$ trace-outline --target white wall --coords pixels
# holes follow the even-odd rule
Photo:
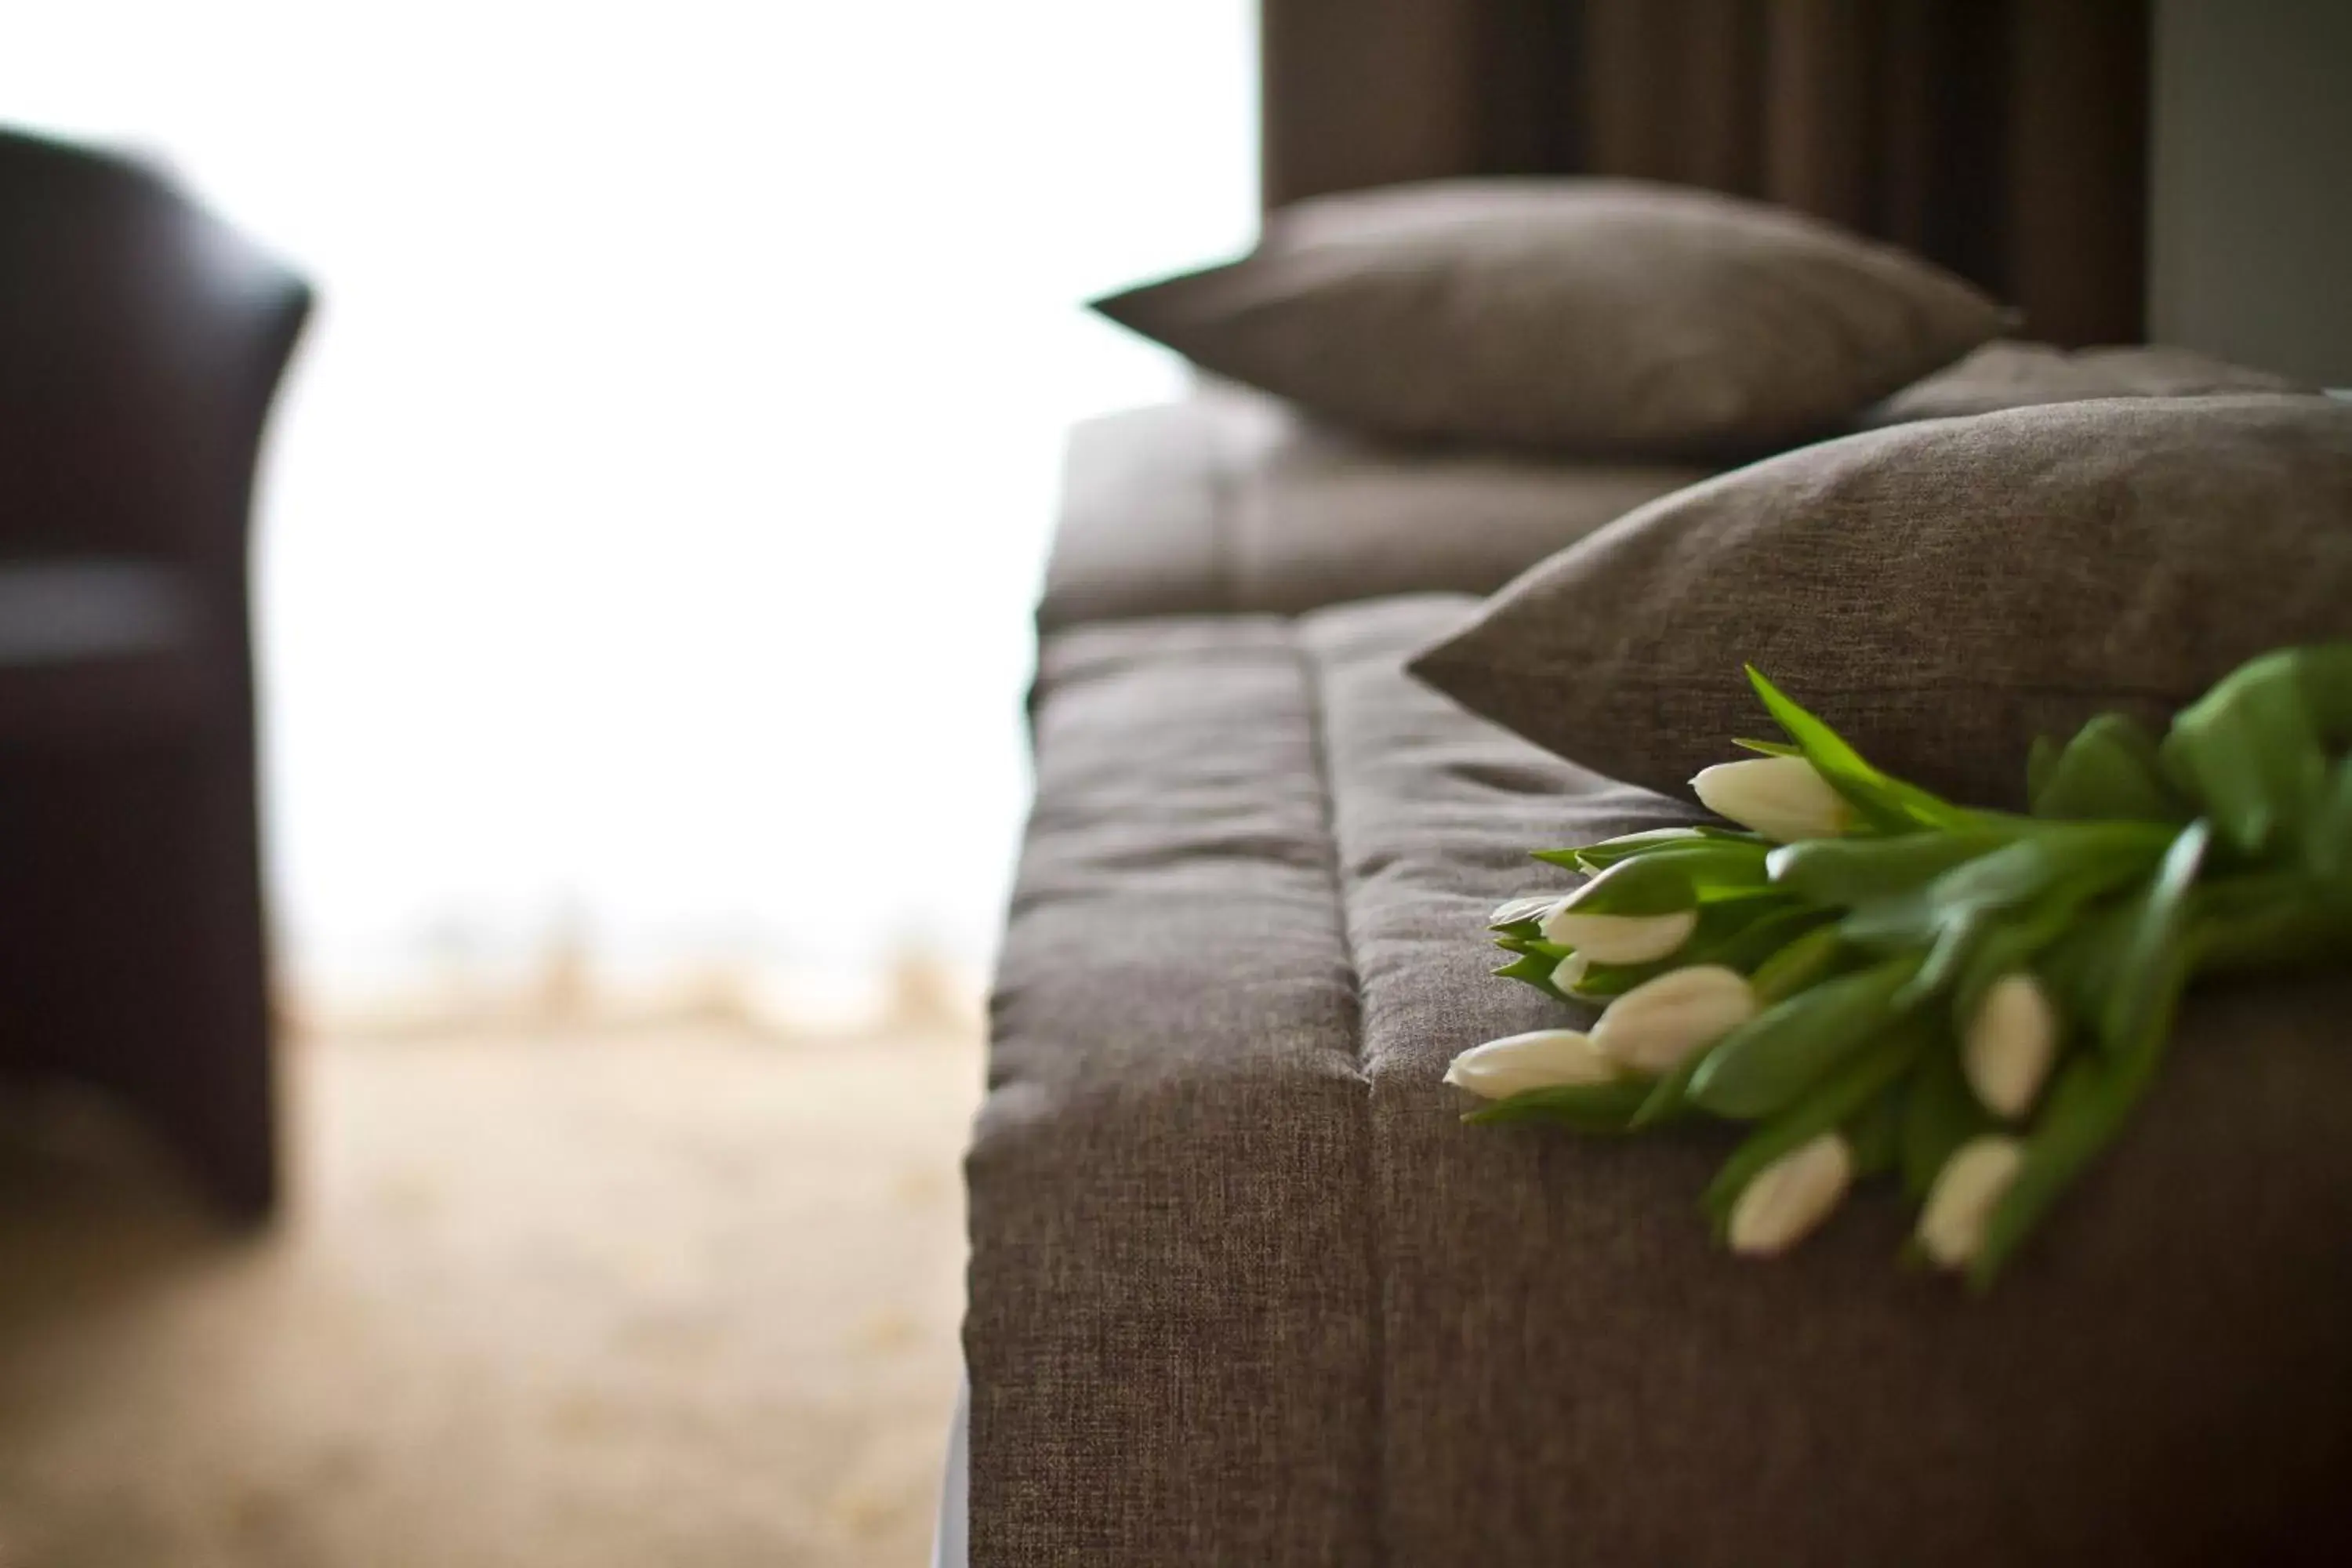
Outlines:
[[[2156,28],[2149,327],[2151,337],[2336,386],[2352,386],[2352,0],[2158,0]]]

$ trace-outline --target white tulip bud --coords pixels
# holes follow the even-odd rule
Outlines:
[[[1556,892],[1528,895],[1511,900],[1497,907],[1490,915],[1489,926],[1501,927],[1530,920],[1539,920],[1559,907],[1567,894]]]
[[[1916,1234],[1922,1249],[1938,1266],[1951,1270],[1965,1268],[1979,1251],[1990,1217],[2017,1176],[2025,1152],[2018,1139],[1990,1133],[1969,1141],[1953,1152],[1933,1183],[1920,1215]]]
[[[1966,1028],[1962,1050],[1964,1074],[1979,1101],[1998,1115],[2013,1121],[2030,1109],[2046,1079],[2056,1056],[2062,1028],[2058,1015],[2042,985],[2030,973],[2016,973],[2003,976],[1989,988]]]
[[[1591,966],[1591,960],[1582,952],[1571,952],[1556,965],[1551,973],[1550,980],[1555,988],[1569,994],[1575,994]]]
[[[1769,1257],[1783,1252],[1817,1228],[1838,1205],[1853,1178],[1853,1155],[1846,1140],[1835,1131],[1821,1134],[1767,1166],[1748,1184],[1734,1203],[1727,1227],[1730,1249],[1744,1256]]]
[[[1549,1028],[1496,1039],[1464,1051],[1451,1062],[1444,1080],[1488,1100],[1501,1100],[1530,1089],[1609,1082],[1621,1076],[1614,1064],[1593,1048],[1590,1037],[1580,1031]]]
[[[1546,940],[1571,948],[1593,963],[1614,964],[1639,964],[1666,958],[1682,946],[1695,929],[1698,913],[1693,909],[1655,915],[1582,914],[1572,909],[1561,909],[1546,918],[1541,928]]]
[[[1631,989],[1612,1004],[1591,1033],[1593,1046],[1602,1054],[1629,1068],[1653,1075],[1672,1071],[1694,1052],[1707,1047],[1752,1017],[1759,1008],[1748,981],[1735,970],[1717,964],[1701,964],[1672,971]]]
[[[1849,831],[1857,818],[1853,808],[1805,758],[1798,756],[1768,756],[1715,765],[1702,770],[1689,782],[1701,803],[1717,814],[1779,843],[1840,835]]]

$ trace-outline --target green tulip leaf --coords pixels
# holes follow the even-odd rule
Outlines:
[[[1943,922],[1916,973],[1895,999],[1899,1007],[1915,1007],[1952,987],[1970,965],[1979,951],[1996,927],[1993,912],[1979,908],[1965,908],[1955,912]]]
[[[2135,900],[2111,904],[2084,913],[2071,928],[2044,950],[2036,970],[2062,1010],[2095,1030],[2106,999],[2113,994],[2121,957],[2139,907]]]
[[[1958,1058],[1957,1041],[1948,1035],[1939,1035],[1923,1053],[1917,1069],[1906,1086],[1899,1132],[1898,1161],[1905,1192],[1914,1203],[1922,1201],[1954,1151],[1969,1140],[1996,1126],[1968,1084]]]
[[[2193,966],[2196,973],[2219,974],[2277,973],[2340,963],[2352,949],[2352,905],[2344,901],[2342,888],[2333,888],[2301,868],[2245,874],[2200,882],[2191,909]]]
[[[2078,927],[2084,902],[2105,889],[2101,883],[2084,879],[2071,886],[2062,885],[2036,905],[1990,927],[1983,934],[1954,986],[1952,1012],[1956,1028],[1965,1031],[1991,986],[2009,974],[2031,971],[2040,958]]]
[[[1702,910],[1700,928],[1686,946],[1683,964],[1717,963],[1753,977],[1795,943],[1831,922],[1835,917],[1828,910],[1760,900],[1715,905]],[[1727,915],[1752,911],[1755,917],[1739,925],[1724,919],[1710,925],[1709,915],[1719,910]]]
[[[2162,827],[2142,824],[2053,824],[1952,868],[1916,891],[1864,904],[1841,923],[1850,941],[1875,951],[1900,951],[1936,942],[1948,921],[1977,918],[2026,906],[2061,887],[2102,889],[2119,886],[2145,873],[2165,851],[2170,837]]]
[[[1809,840],[1780,847],[1770,853],[1767,865],[1774,887],[1818,904],[1848,908],[1916,890],[1953,868],[2013,842],[2015,835],[1989,829],[1947,832],[1909,832],[1894,836]]]
[[[2152,1058],[2138,1071],[2117,1060],[2078,1057],[2061,1073],[2026,1143],[2019,1173],[1988,1218],[1982,1242],[1968,1270],[1969,1284],[1979,1292],[1988,1289],[2059,1198],[2118,1135],[2145,1092],[2162,1039],[2160,1035],[2146,1044]],[[2160,1005],[2167,1025],[2178,996],[2178,986]]]
[[[2258,658],[2239,668],[2175,718],[2159,752],[2168,778],[2201,805],[2226,841],[2243,855],[2259,856],[2277,835],[2292,842],[2316,809],[2326,784],[2327,759],[2305,694],[2300,665],[2292,650]]]
[[[1640,915],[1676,912],[1698,902],[1749,896],[1769,889],[1767,861],[1770,847],[1760,840],[1714,839],[1658,847],[1612,861],[1581,888],[1568,897],[1566,907],[1580,912]]]
[[[2041,803],[2063,751],[2061,744],[2048,734],[2037,734],[2030,744],[2026,766],[2027,798],[2033,812],[2041,815]]]
[[[1833,918],[1826,911],[1804,909],[1787,900],[1760,896],[1702,903],[1693,934],[1677,952],[1660,961],[1633,965],[1591,964],[1576,989],[1580,999],[1605,1001],[1671,971],[1700,964],[1719,964],[1748,974],[1793,940]]]
[[[2322,900],[2339,909],[2352,910],[2352,757],[2346,757],[2336,763],[2305,839],[2305,868]]]
[[[1534,859],[1576,870],[1602,870],[1621,860],[1717,842],[1766,843],[1759,836],[1741,830],[1705,825],[1650,829],[1584,846],[1532,852]]]
[[[1570,895],[1563,908],[1577,914],[1648,917],[1676,913],[1692,909],[1697,902],[1696,890],[1687,871],[1672,863],[1680,858],[1659,855],[1623,859],[1598,875]]]
[[[1629,1131],[1633,1119],[1649,1095],[1651,1085],[1647,1079],[1631,1078],[1604,1083],[1559,1086],[1527,1090],[1464,1113],[1464,1122],[1482,1125],[1549,1121],[1584,1133],[1612,1134]]]
[[[1833,973],[1845,955],[1845,945],[1841,932],[1832,925],[1820,924],[1784,943],[1755,967],[1751,975],[1751,987],[1762,1005],[1771,1005],[1794,995]]]
[[[1891,1028],[1899,1016],[1893,1001],[1916,971],[1917,957],[1898,958],[1861,972],[1831,979],[1769,1007],[1729,1034],[1710,1051],[1688,1089],[1692,1102],[1719,1117],[1759,1120],[1783,1110],[1844,1059]]]
[[[1845,1128],[1856,1180],[1864,1179],[1895,1168],[1900,1157],[1902,1117],[1906,1095],[1906,1082],[1894,1082],[1854,1116]]]
[[[2043,784],[2032,793],[2032,813],[2037,817],[2184,823],[2191,815],[2166,781],[2158,744],[2139,724],[2123,714],[2107,713],[2090,720],[2057,756]]]
[[[1518,958],[1512,963],[1491,972],[1497,977],[1517,980],[1533,986],[1557,1000],[1565,1002],[1571,1000],[1557,988],[1550,976],[1559,961],[1530,953]]]
[[[2333,754],[2352,747],[2352,641],[2307,646],[2293,650],[2294,662],[2306,712],[2323,748]]]
[[[1641,857],[1639,863],[1657,874],[1668,868],[1685,877],[1701,901],[1745,896],[1769,888],[1767,862],[1772,847],[1759,839],[1752,841],[1722,840]]]
[[[1509,900],[1490,914],[1486,927],[1490,931],[1508,935],[1531,935],[1539,933],[1540,920],[1570,890],[1565,887],[1546,893],[1525,895]]]
[[[2097,1020],[2100,1043],[2112,1054],[2144,1048],[2153,1011],[2168,1004],[2165,988],[2168,976],[2174,993],[2186,979],[2186,932],[2192,894],[2210,842],[2211,827],[2201,818],[2180,832],[2137,904]]]
[[[1655,1079],[1650,1086],[1650,1091],[1629,1122],[1629,1131],[1639,1131],[1683,1120],[1696,1110],[1688,1098],[1689,1083],[1705,1060],[1707,1051],[1693,1051],[1682,1063]]]
[[[1590,964],[1577,983],[1571,1000],[1588,1003],[1605,1003],[1679,965],[1669,960],[1649,964],[1629,965]]]
[[[2133,910],[2100,1018],[2101,1058],[2079,1058],[2060,1076],[2027,1142],[2019,1174],[1989,1217],[1983,1242],[1968,1272],[1972,1289],[1987,1289],[2054,1203],[2118,1134],[2155,1079],[2190,970],[2187,914],[2212,834],[2202,818],[2183,830]]]
[[[1967,826],[1973,815],[1924,790],[1898,780],[1870,763],[1834,730],[1778,689],[1760,671],[1751,665],[1746,668],[1752,685],[1770,713],[1823,778],[1880,831],[1899,832],[1914,827],[1956,828]]]
[[[1720,1232],[1741,1192],[1766,1168],[1806,1143],[1861,1115],[1911,1068],[1927,1037],[1915,1020],[1907,1020],[1826,1074],[1804,1094],[1770,1119],[1737,1147],[1702,1199]]]

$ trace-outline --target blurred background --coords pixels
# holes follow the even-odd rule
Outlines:
[[[970,977],[988,958],[1025,787],[1018,710],[1062,431],[1076,416],[1171,395],[1175,358],[1079,311],[1089,293],[1242,247],[1255,227],[1254,8],[1243,1],[865,7],[698,0],[650,13],[507,0],[367,8],[264,0],[95,2],[24,11],[0,64],[0,108],[14,123],[142,150],[314,282],[321,300],[274,418],[262,479],[257,570],[272,889],[287,975],[304,1005],[345,1009],[479,998],[558,967],[621,994],[693,984],[783,1008],[856,1007],[901,953],[921,952]]]
[[[654,10],[494,0],[370,7],[272,0],[99,1],[13,10],[0,62],[0,122],[149,163],[318,291],[263,442],[252,565],[284,1196],[271,1227],[236,1228],[121,1098],[13,1079],[0,1091],[0,1563],[42,1568],[911,1563],[927,1560],[955,1383],[962,1239],[957,1163],[981,1084],[978,1004],[1027,794],[1021,702],[1063,431],[1076,417],[1174,394],[1177,361],[1082,312],[1087,295],[1240,248],[1255,226],[1255,7],[1242,0],[848,6],[691,0]],[[234,1209],[269,1203],[267,1170],[230,1179]],[[131,961],[100,987],[142,989]]]

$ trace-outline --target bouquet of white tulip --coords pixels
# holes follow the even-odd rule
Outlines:
[[[1498,972],[1561,998],[1606,1004],[1591,1030],[1550,1029],[1494,1041],[1458,1056],[1446,1079],[1486,1100],[1471,1122],[1553,1121],[1584,1132],[1625,1133],[1701,1118],[1752,1124],[1705,1197],[1720,1236],[1739,1254],[1779,1254],[1824,1221],[1856,1178],[1892,1170],[1918,1207],[1916,1254],[1987,1287],[2074,1178],[2117,1135],[2159,1067],[2181,992],[2197,973],[2345,962],[2352,944],[2352,643],[2281,651],[2245,665],[2175,718],[2161,741],[2119,714],[2095,718],[2065,745],[2038,744],[2029,763],[2029,816],[1964,808],[1885,773],[1751,668],[1748,676],[1790,742],[1734,742],[1763,755],[1704,770],[1692,783],[1702,803],[1737,825],[1649,831],[1536,858],[1591,875],[1573,891],[1517,899],[1493,914],[1495,939],[1515,960]]]

